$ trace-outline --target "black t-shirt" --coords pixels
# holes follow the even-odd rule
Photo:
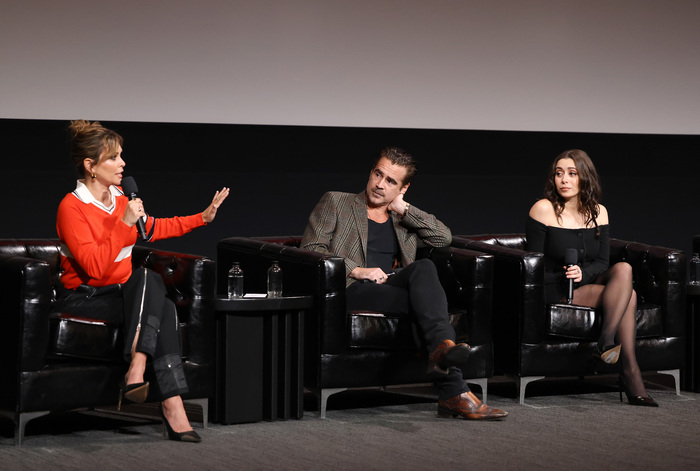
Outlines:
[[[368,218],[368,236],[367,259],[367,268],[380,267],[386,274],[392,271],[398,250],[398,246],[392,220],[390,217],[385,223],[378,223]]]

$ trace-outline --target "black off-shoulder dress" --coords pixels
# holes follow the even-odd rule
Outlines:
[[[582,270],[582,281],[576,287],[595,282],[598,276],[608,269],[610,252],[609,243],[609,225],[601,225],[596,228],[569,229],[545,225],[528,216],[526,225],[527,251],[543,252],[545,264],[545,295],[547,303],[557,303],[566,298],[568,282],[565,276],[564,259],[566,248],[576,248],[578,256],[578,264]],[[599,229],[599,236],[595,235]]]

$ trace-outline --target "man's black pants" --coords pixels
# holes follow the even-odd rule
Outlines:
[[[388,277],[387,282],[383,284],[357,281],[351,284],[346,290],[347,311],[366,310],[410,315],[414,318],[421,330],[429,352],[433,351],[444,340],[455,340],[455,332],[449,322],[447,301],[445,293],[439,281],[435,265],[428,259],[421,259],[397,271],[395,275]],[[434,380],[439,399],[448,399],[469,390],[460,370],[453,366],[446,375],[436,376]]]

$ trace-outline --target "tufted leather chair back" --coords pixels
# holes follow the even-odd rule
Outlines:
[[[526,239],[524,234],[501,234],[491,235],[484,234],[478,235],[468,236],[470,240],[479,241],[491,245],[495,245],[508,248],[526,251]]]

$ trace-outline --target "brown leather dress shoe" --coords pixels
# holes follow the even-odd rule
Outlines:
[[[451,340],[443,340],[440,344],[429,356],[428,372],[437,371],[446,374],[449,367],[454,366],[459,367],[467,362],[470,354],[470,346],[465,343],[456,344]]]
[[[442,418],[456,418],[460,417],[471,420],[495,420],[505,418],[508,414],[506,411],[493,408],[483,403],[470,391],[446,400],[442,400],[438,401],[438,416]]]

